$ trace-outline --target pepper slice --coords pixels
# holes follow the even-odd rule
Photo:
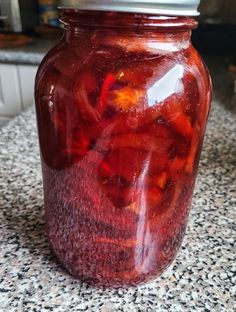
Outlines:
[[[109,73],[106,77],[103,83],[100,94],[100,97],[98,101],[97,107],[97,111],[101,114],[103,114],[107,107],[108,95],[109,92],[112,87],[115,83],[116,81],[116,77],[111,73]]]
[[[127,112],[140,108],[140,104],[141,104],[145,102],[145,98],[144,93],[140,90],[126,86],[117,90],[113,90],[109,92],[107,101],[109,102],[107,103],[117,111],[123,112]]]
[[[150,152],[148,153],[156,152],[160,154],[164,152],[168,152],[168,149],[171,147],[172,143],[172,139],[166,139],[168,138],[163,139],[162,137],[152,135],[145,133],[128,133],[126,134],[122,134],[115,136],[112,137],[110,141],[110,149],[115,150],[115,149],[124,148],[131,148],[143,151]],[[105,144],[106,140],[104,140]]]
[[[177,133],[181,134],[184,137],[191,137],[193,132],[193,128],[191,124],[191,120],[189,116],[185,114],[182,110],[181,104],[177,101],[174,100],[162,106],[162,114],[165,119],[169,125],[170,124],[175,129]]]
[[[194,167],[196,162],[199,149],[200,137],[200,127],[198,126],[196,126],[195,132],[194,132],[191,145],[189,154],[186,161],[185,169],[186,173],[190,174],[193,173]]]
[[[128,185],[136,181],[140,174],[146,159],[148,155],[145,151],[140,150],[140,151],[133,148],[125,147],[120,149],[111,150],[107,153],[98,169],[98,173],[101,178],[105,178],[109,179],[113,177],[120,177],[120,179],[124,184]]]
[[[98,122],[101,118],[101,116],[99,112],[94,106],[91,100],[90,95],[93,94],[97,95],[97,83],[98,83],[96,78],[93,74],[89,73],[77,72],[77,79],[76,79],[74,84],[73,89],[76,105],[81,117],[87,121],[92,122],[90,123]]]
[[[168,175],[166,171],[164,171],[159,174],[160,175],[148,176],[147,179],[147,186],[153,186],[158,188],[162,190],[164,190],[166,186],[168,179]]]

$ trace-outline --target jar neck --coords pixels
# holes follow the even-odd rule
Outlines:
[[[124,28],[135,29],[139,31],[144,30],[151,29],[160,32],[173,32],[190,31],[196,28],[198,24],[196,20],[192,18],[188,17],[177,17],[163,16],[147,14],[134,13],[114,12],[92,11],[86,11],[71,9],[61,9],[60,14],[61,20],[63,24],[73,26],[95,27],[104,28]]]
[[[65,27],[65,32],[64,37],[67,42],[74,40],[83,38],[87,41],[88,39],[93,45],[93,40],[97,42],[99,37],[103,42],[104,44],[114,42],[117,44],[121,44],[125,41],[124,38],[135,41],[138,50],[139,41],[143,41],[146,37],[147,45],[153,49],[166,49],[172,51],[180,50],[188,47],[190,44],[191,31],[197,27],[197,22],[193,18],[185,17],[172,17],[152,15],[127,13],[91,11],[83,11],[68,9],[63,9],[61,12],[61,20]]]

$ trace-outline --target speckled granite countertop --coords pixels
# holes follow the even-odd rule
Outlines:
[[[15,48],[7,49],[0,49],[0,63],[7,63],[22,64],[39,65],[45,54],[52,48],[56,41],[41,39],[35,39],[35,41],[31,44],[26,45]]]
[[[32,108],[22,114],[0,130],[0,234],[1,238],[0,253],[0,312],[27,311],[41,312],[52,311],[131,312],[176,312],[181,311],[224,312],[232,312],[236,310],[236,257],[235,252],[236,224],[236,117],[235,112],[226,107],[219,101],[214,101],[206,137],[193,204],[186,235],[181,249],[176,260],[164,275],[153,282],[136,288],[128,289],[110,290],[94,289],[75,280],[58,264],[49,247],[44,231],[42,187],[34,112]]]

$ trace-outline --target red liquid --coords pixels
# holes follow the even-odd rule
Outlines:
[[[42,156],[46,217],[48,234],[53,250],[64,265],[73,275],[87,282],[102,286],[113,286],[134,285],[159,275],[173,260],[180,246],[186,227],[210,102],[210,83],[208,74],[198,55],[191,45],[186,48],[163,53],[158,49],[148,49],[148,35],[141,40],[139,36],[119,30],[110,31],[106,28],[106,36],[101,36],[101,32],[87,33],[88,38],[78,44],[78,38],[70,37],[69,44],[63,42],[49,54],[39,70],[36,86],[36,95],[40,145]],[[179,37],[170,41],[173,45],[178,43]],[[165,41],[165,35],[161,34],[159,41]],[[131,44],[131,38],[139,42]],[[89,45],[93,40],[93,48]]]

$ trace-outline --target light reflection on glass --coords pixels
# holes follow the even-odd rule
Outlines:
[[[184,70],[183,66],[179,64],[175,66],[170,70],[159,80],[149,89],[147,93],[149,106],[152,106],[163,101],[173,94],[182,92],[183,88],[183,85],[181,81],[183,77],[184,71]]]

